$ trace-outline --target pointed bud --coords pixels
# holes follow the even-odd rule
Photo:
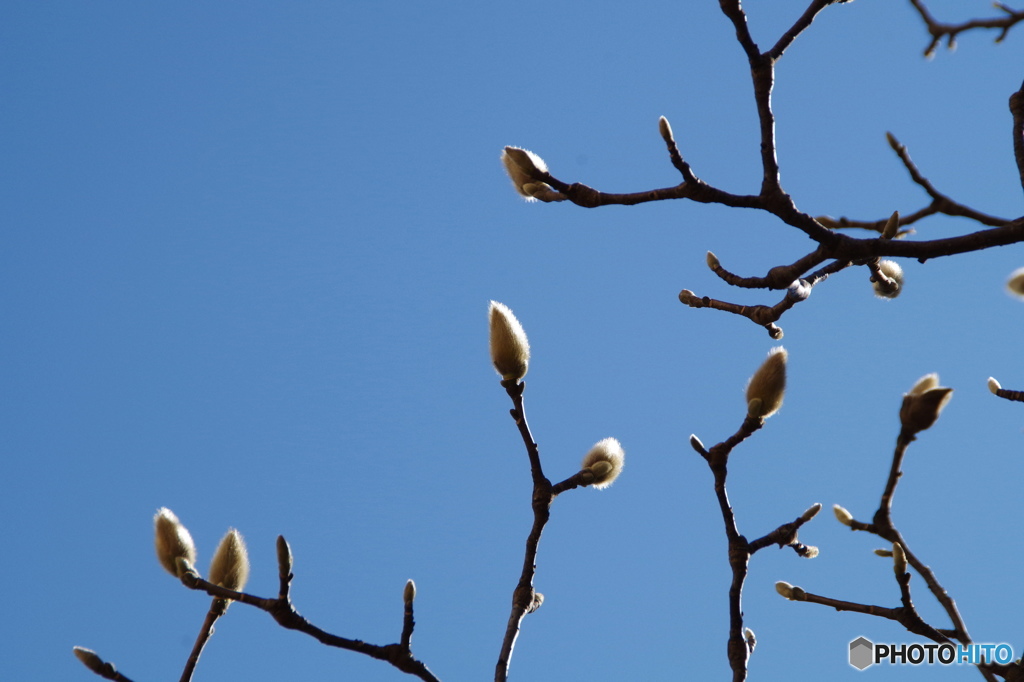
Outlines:
[[[706,257],[706,262],[708,267],[713,271],[721,267],[720,262],[713,252],[708,251]]]
[[[212,559],[209,574],[209,582],[237,592],[243,590],[249,576],[250,566],[247,550],[244,540],[239,532],[232,527],[222,539]]]
[[[873,291],[878,298],[893,299],[899,296],[903,288],[904,276],[902,269],[895,261],[887,260],[883,260],[879,262],[879,269],[881,273],[891,280],[891,284],[880,280],[872,281]]]
[[[276,549],[279,572],[279,576],[290,576],[292,572],[293,562],[293,556],[289,544],[283,536],[279,534],[276,544]]]
[[[529,201],[535,201],[534,194],[544,190],[551,190],[551,187],[542,181],[543,174],[548,173],[548,168],[542,159],[534,153],[524,149],[513,147],[505,147],[501,159],[507,173],[514,187],[518,193]],[[528,188],[530,184],[538,186]]]
[[[703,445],[699,438],[695,435],[691,434],[689,441],[692,448],[699,453],[703,454],[706,450]]]
[[[801,517],[801,520],[806,523],[816,516],[820,510],[822,506],[820,503],[816,503],[805,511]]]
[[[997,391],[1001,389],[1000,383],[995,379],[993,377],[989,377],[987,382],[988,388],[994,395]]]
[[[1024,298],[1024,266],[1011,273],[1006,285],[1008,291],[1013,295],[1017,297]]]
[[[898,151],[901,146],[899,142],[891,132],[886,132],[886,137],[887,141],[891,148]]]
[[[624,452],[619,442],[614,438],[607,438],[596,443],[583,459],[581,469],[593,472],[594,480],[592,484],[595,489],[603,489],[610,486],[622,471],[624,463]]]
[[[894,571],[897,576],[901,576],[907,572],[907,560],[905,552],[901,545],[898,542],[893,544],[892,552],[894,563]]]
[[[884,239],[888,239],[890,240],[895,237],[899,227],[899,222],[900,216],[899,211],[894,211],[894,212],[887,221],[882,231],[881,236]]]
[[[530,352],[529,344],[522,326],[509,308],[500,303],[491,300],[489,310],[490,342],[490,350],[492,361],[497,372],[506,380],[521,380],[528,371]]]
[[[104,661],[92,650],[82,647],[74,646],[73,652],[80,662],[84,665],[91,671],[99,675],[103,674]],[[110,667],[113,668],[112,664]]]
[[[953,389],[938,387],[938,375],[933,373],[923,377],[916,383],[909,393],[905,395],[900,410],[900,419],[904,431],[912,435],[929,428],[936,422],[942,410],[951,398]]]
[[[695,299],[697,299],[696,295],[690,290],[685,289],[680,292],[678,297],[681,303],[693,307],[693,303]]]
[[[849,511],[837,504],[833,508],[837,520],[844,525],[852,527],[853,518]]]
[[[834,218],[826,215],[820,215],[813,219],[823,226],[829,229],[835,229],[841,226]]]
[[[663,115],[659,119],[659,132],[666,144],[672,144],[674,141],[673,132],[669,122]]]
[[[182,559],[190,565],[195,563],[196,555],[196,549],[191,535],[172,511],[165,507],[159,509],[154,518],[156,552],[161,565],[170,573],[176,577],[180,577],[178,559]]]
[[[877,556],[885,558],[892,557],[893,555],[893,551],[889,549],[875,549],[874,552]]]
[[[767,418],[774,414],[781,406],[783,401],[786,381],[786,365],[788,353],[781,345],[770,350],[767,358],[751,379],[746,390],[746,398],[748,406],[748,416],[755,418]]]
[[[403,592],[403,601],[406,606],[411,606],[415,599],[416,595],[416,587],[413,580],[409,579],[405,585]]]

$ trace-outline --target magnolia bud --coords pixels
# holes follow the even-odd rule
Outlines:
[[[524,377],[528,370],[530,351],[528,340],[522,326],[509,308],[500,303],[491,300],[489,311],[490,341],[490,350],[492,361],[496,370],[503,379],[519,381]]]
[[[807,522],[814,518],[820,510],[822,506],[820,503],[816,503],[805,511],[801,517],[802,522]]]
[[[987,382],[988,388],[994,395],[997,391],[1001,389],[1000,383],[995,379],[993,377],[989,377]]]
[[[953,389],[938,387],[938,375],[933,373],[921,378],[904,398],[900,410],[900,419],[904,431],[912,435],[929,428],[936,422],[942,410],[950,399]]]
[[[853,520],[854,520],[849,511],[837,504],[832,508],[838,521],[844,525],[852,527]]]
[[[176,577],[180,577],[178,558],[190,565],[195,563],[196,557],[196,549],[192,538],[189,532],[180,522],[172,511],[165,507],[159,509],[154,518],[156,552],[161,565],[170,573]]]
[[[706,262],[708,267],[712,270],[714,270],[721,267],[720,262],[713,252],[708,251],[706,257]]]
[[[411,606],[415,599],[416,595],[416,587],[413,580],[409,579],[406,584],[403,591],[403,600],[406,607]]]
[[[892,553],[894,561],[894,572],[899,577],[903,575],[907,572],[907,560],[905,552],[901,545],[898,543],[893,543],[892,549]]]
[[[881,236],[884,239],[891,239],[896,236],[899,226],[899,221],[900,215],[898,211],[895,211],[887,221],[882,231]]]
[[[699,453],[703,453],[706,452],[702,442],[700,440],[696,435],[692,434],[690,435],[689,442],[692,448]]]
[[[208,580],[212,583],[236,592],[243,590],[249,576],[250,566],[246,546],[242,537],[238,531],[232,528],[228,531],[219,544],[212,560]]]
[[[549,186],[538,178],[548,172],[547,166],[539,156],[527,150],[515,147],[505,147],[501,159],[506,171],[510,178],[514,187],[518,193],[529,201],[536,201],[534,195],[540,191],[540,187],[527,188],[526,185],[531,184],[542,185],[544,189],[551,190]]]
[[[883,260],[878,263],[880,272],[891,280],[891,284],[881,280],[871,281],[875,295],[880,298],[893,299],[899,296],[902,290],[904,278],[903,270],[896,262],[889,260]]]
[[[748,654],[752,654],[756,646],[756,638],[755,634],[753,630],[749,628],[744,628],[743,636],[748,650]]]
[[[287,577],[291,575],[293,566],[293,555],[290,547],[283,535],[279,535],[276,544],[276,549],[279,571],[279,575]]]
[[[892,557],[893,555],[893,551],[889,549],[883,549],[875,549],[874,552],[877,556],[885,558]]]
[[[1009,292],[1015,296],[1024,298],[1024,267],[1014,270],[1011,274],[1007,282],[1006,286]]]
[[[804,600],[806,593],[802,588],[795,586],[783,581],[778,581],[775,585],[777,592],[786,599],[793,600]]]
[[[611,485],[621,472],[624,464],[624,452],[619,442],[614,438],[607,438],[596,443],[583,459],[581,469],[593,472],[594,480],[592,484],[595,489],[604,489]]]
[[[659,119],[659,132],[666,144],[672,144],[674,140],[672,129],[667,119],[663,115]]]
[[[750,380],[746,392],[746,398],[748,406],[748,416],[755,418],[767,418],[774,414],[782,405],[786,381],[786,363],[788,355],[784,347],[778,346],[770,350],[767,358]]]
[[[91,671],[99,675],[103,674],[104,661],[92,650],[82,647],[74,646],[73,652],[77,659]],[[108,665],[113,669],[112,665]]]

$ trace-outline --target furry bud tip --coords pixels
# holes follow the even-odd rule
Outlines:
[[[495,301],[491,301],[489,309],[490,353],[494,367],[504,380],[521,380],[528,371],[530,352],[528,340],[521,324],[508,307]]]
[[[706,257],[706,262],[708,267],[713,271],[721,267],[720,262],[716,255],[712,252],[708,250]]]
[[[416,595],[416,587],[413,580],[409,579],[405,585],[403,591],[403,601],[406,606],[411,606],[415,599]]]
[[[596,443],[583,459],[581,467],[583,471],[589,470],[593,475],[594,479],[591,485],[596,489],[603,489],[609,487],[620,474],[624,465],[624,451],[619,442],[614,438],[607,438]]]
[[[507,173],[516,191],[528,201],[536,201],[535,195],[545,190],[551,190],[550,186],[543,182],[542,178],[548,171],[546,164],[539,156],[527,150],[509,146],[504,148],[501,159]]]
[[[666,144],[672,144],[674,141],[673,132],[671,126],[666,117],[662,116],[659,119],[659,132]]]
[[[767,418],[776,413],[783,403],[786,381],[786,365],[788,353],[781,345],[770,350],[767,358],[750,380],[746,392],[746,397],[748,408],[748,416],[754,418]]]
[[[889,281],[874,277],[872,279],[872,284],[875,295],[879,298],[888,299],[893,299],[899,296],[902,290],[904,281],[904,274],[901,267],[894,261],[888,260],[883,260],[879,262],[879,270]]]
[[[904,575],[907,571],[907,560],[905,552],[901,545],[898,543],[893,543],[892,552],[894,563],[894,572],[899,577]]]
[[[987,381],[987,385],[989,390],[994,394],[1001,389],[1001,385],[997,380],[990,376]]]
[[[196,550],[194,542],[189,532],[181,523],[172,511],[165,507],[159,509],[154,518],[155,538],[155,547],[157,556],[162,566],[172,575],[176,577],[181,577],[178,558],[190,565],[194,565],[196,558]]]
[[[242,591],[249,577],[250,565],[246,546],[241,535],[237,530],[232,528],[228,531],[219,544],[212,560],[209,575],[209,582],[236,592]]]
[[[806,523],[815,517],[822,507],[821,503],[816,503],[806,510],[801,517],[801,520]]]
[[[854,519],[850,512],[836,503],[833,508],[835,516],[840,523],[849,527],[851,527]]]
[[[881,236],[884,239],[890,240],[895,237],[899,227],[899,222],[900,216],[899,211],[894,211],[894,212],[887,221],[882,231]]]
[[[805,591],[800,588],[783,581],[775,582],[775,588],[780,595],[789,600],[803,600],[806,596]]]
[[[92,650],[82,647],[74,646],[73,652],[77,659],[91,671],[99,675],[103,675],[104,661]],[[106,664],[112,669],[114,667],[110,664]]]
[[[1006,287],[1010,294],[1020,298],[1024,298],[1024,266],[1014,271],[1010,276],[1007,282]]]

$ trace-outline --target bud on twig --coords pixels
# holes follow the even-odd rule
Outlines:
[[[890,549],[885,549],[879,548],[881,549],[875,549],[874,552],[877,556],[885,558],[892,557],[894,552]]]
[[[491,301],[489,311],[490,341],[490,350],[492,361],[496,370],[503,379],[519,381],[524,377],[528,370],[530,351],[528,340],[522,326],[508,307],[495,301]]]
[[[887,221],[880,236],[884,239],[891,239],[896,236],[899,226],[899,220],[900,216],[899,211],[894,211],[894,212]]]
[[[748,651],[748,654],[752,654],[756,646],[756,638],[755,634],[753,630],[749,628],[744,628],[744,639],[746,643]]]
[[[662,116],[659,119],[659,132],[666,144],[672,144],[674,140],[673,132],[671,126],[666,117]]]
[[[938,386],[938,376],[935,372],[921,378],[904,398],[900,410],[900,418],[903,429],[907,434],[912,435],[929,428],[936,422],[942,410],[950,399],[953,389]]]
[[[403,592],[403,601],[406,606],[411,606],[415,599],[416,595],[416,587],[413,580],[409,579],[405,585]]]
[[[802,601],[806,597],[806,593],[802,588],[794,586],[784,581],[780,581],[775,584],[776,590],[780,595],[789,600],[795,600]]]
[[[903,576],[907,571],[907,560],[905,552],[899,542],[893,544],[892,549],[892,553],[894,561],[894,571],[897,577]]]
[[[80,662],[84,665],[91,671],[99,675],[103,675],[104,662],[95,652],[87,648],[75,646],[73,652]],[[112,664],[107,664],[113,672]]]
[[[989,377],[987,382],[988,388],[992,394],[996,394],[1001,387],[1000,383],[995,379],[993,377]]]
[[[820,510],[822,506],[820,503],[816,503],[806,510],[801,517],[801,520],[806,523],[816,516]]]
[[[528,201],[536,201],[536,195],[553,191],[551,187],[539,179],[549,171],[544,161],[537,155],[527,150],[510,146],[504,148],[501,159],[507,173],[516,191]]]
[[[844,525],[852,527],[853,518],[849,511],[836,503],[833,508],[837,520]]]
[[[879,298],[893,299],[899,296],[903,288],[904,276],[902,269],[895,261],[887,260],[881,260],[878,265],[880,272],[888,278],[892,283],[873,278],[872,284],[875,295]]]
[[[755,418],[767,418],[774,414],[782,405],[786,381],[786,363],[788,355],[786,350],[781,345],[770,350],[767,358],[751,379],[746,390],[746,398],[748,406],[748,416]]]
[[[250,570],[250,565],[246,545],[238,530],[231,528],[220,542],[212,560],[209,575],[210,582],[230,590],[238,592],[243,590],[248,578]]]
[[[196,549],[192,538],[189,532],[180,522],[172,511],[165,507],[159,509],[154,518],[156,553],[162,566],[175,577],[181,577],[178,560],[182,559],[190,565],[194,565],[196,558]]]
[[[709,269],[714,270],[721,267],[720,262],[716,255],[712,252],[708,250],[706,257],[706,262]]]
[[[619,442],[614,438],[607,438],[596,443],[583,459],[581,467],[584,471],[588,470],[593,473],[594,479],[591,485],[596,489],[603,489],[609,487],[620,474],[624,465],[624,452]]]

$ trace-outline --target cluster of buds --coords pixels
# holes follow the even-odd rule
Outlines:
[[[156,554],[161,565],[174,576],[180,578],[188,571],[193,571],[196,558],[196,549],[191,534],[174,513],[167,508],[160,508],[154,518],[155,542]],[[250,565],[246,546],[240,532],[230,528],[217,547],[212,560],[209,575],[209,582],[236,592],[243,590],[249,575]]]

